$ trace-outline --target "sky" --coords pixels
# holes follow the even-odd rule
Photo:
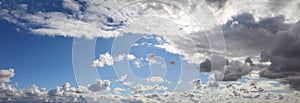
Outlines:
[[[46,1],[0,0],[0,97],[0,102],[96,102],[195,102],[231,102],[235,101],[242,102],[246,100],[257,102],[299,102],[300,69],[300,36],[299,32],[300,24],[300,0],[292,0],[285,2],[278,0],[243,0],[239,1],[233,0],[160,0],[156,1],[150,0],[58,0]]]

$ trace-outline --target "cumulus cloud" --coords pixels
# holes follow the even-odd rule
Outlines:
[[[208,59],[205,60],[205,61],[200,64],[199,71],[202,72],[210,72],[211,70],[211,61]]]
[[[121,54],[115,57],[113,57],[107,52],[104,54],[100,54],[98,59],[94,60],[92,66],[95,67],[104,67],[105,65],[110,66],[111,66],[115,63],[113,62],[119,62],[124,60],[124,58],[127,58],[129,60],[134,60],[135,58],[135,56],[131,54],[126,54],[128,55],[122,54]]]
[[[226,65],[225,70],[225,74],[223,80],[224,81],[235,81],[239,79],[243,76],[247,74],[249,74],[252,69],[249,65],[242,63],[238,61],[232,61],[234,62],[230,62],[229,65]]]
[[[5,83],[10,82],[10,78],[11,78],[15,75],[14,71],[15,70],[11,68],[7,70],[0,70],[0,84],[1,84]]]
[[[66,83],[62,86],[59,86],[52,90],[47,91],[46,88],[40,88],[36,85],[32,85],[26,89],[18,89],[14,86],[7,83],[8,82],[7,79],[6,80],[0,87],[0,93],[1,99],[0,97],[0,102],[85,102],[85,99],[80,96],[82,92],[81,93],[82,89],[71,87],[70,83]],[[14,69],[9,69],[7,70],[1,70],[2,75],[1,78],[8,78],[8,80],[13,77],[14,73]],[[7,77],[8,73],[11,76]]]
[[[104,53],[106,54],[101,54],[99,55],[99,59],[96,59],[93,63],[92,65],[95,67],[104,67],[104,65],[112,66],[114,61],[113,57],[108,53]]]
[[[109,86],[110,82],[105,80],[97,80],[95,84],[92,84],[86,87],[84,86],[72,87],[70,83],[66,83],[61,86],[58,86],[54,89],[48,91],[44,88],[40,88],[34,84],[27,89],[19,89],[9,84],[5,84],[0,86],[0,102],[70,102],[74,103],[99,102],[112,102],[116,103],[129,102],[170,102],[174,103],[189,102],[242,102],[250,98],[254,101],[263,102],[267,101],[276,102],[300,102],[300,97],[299,92],[285,93],[272,92],[269,90],[281,90],[276,88],[283,88],[281,87],[275,87],[271,85],[276,82],[266,81],[258,81],[250,80],[245,83],[235,84],[237,83],[219,83],[215,81],[211,81],[204,89],[205,93],[201,91],[197,90],[181,92],[169,92],[167,87],[160,85],[147,85],[139,84],[135,86],[132,90],[134,94],[126,94],[122,95],[122,91],[126,90],[123,88],[115,87],[113,93],[115,94],[108,94],[100,95],[93,93],[95,91],[108,90],[107,86]],[[194,79],[196,84],[200,82],[200,79]],[[219,87],[223,87],[218,89],[210,89],[213,88],[217,88]],[[152,91],[161,91],[159,92],[150,92]]]
[[[216,68],[212,69],[212,64],[210,60],[208,59],[207,59],[201,63],[199,68],[200,72],[210,72],[214,73],[214,78],[219,81],[235,81],[239,79],[243,76],[249,74],[252,70],[251,66],[245,63],[243,63],[239,61],[230,61],[226,60],[226,65],[217,66],[213,66]],[[217,57],[220,58],[224,58],[222,57]],[[247,60],[248,60],[248,58],[244,59]],[[216,62],[218,62],[217,60]],[[219,62],[218,64],[220,64]]]
[[[134,93],[143,93],[147,91],[165,91],[169,88],[161,85],[149,85],[137,84],[133,89]]]
[[[125,91],[125,89],[121,88],[114,88],[113,93],[116,94],[121,94],[122,91]]]
[[[165,80],[161,77],[159,76],[155,76],[153,77],[147,78],[147,82],[154,83],[163,83],[164,81]]]
[[[130,54],[127,55],[128,60],[133,60],[137,58],[133,55],[131,54]]]
[[[300,51],[299,46],[300,46],[299,39],[299,34],[300,22],[296,22],[298,23],[290,24],[287,29],[276,32],[276,37],[273,39],[277,42],[275,42],[273,48],[265,51],[261,53],[261,61],[267,61],[271,62],[270,66],[262,71],[260,73],[261,76],[269,78],[277,78],[282,79],[283,82],[286,83],[290,84],[292,88],[296,88],[299,86],[295,81],[298,77],[300,73],[300,67],[299,62],[300,64],[299,51]]]
[[[94,84],[87,85],[89,86],[87,87],[90,91],[95,92],[110,91],[110,86],[111,82],[108,80],[98,80],[100,79],[96,80],[96,83]]]

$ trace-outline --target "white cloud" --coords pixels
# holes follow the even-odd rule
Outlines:
[[[172,45],[171,45],[168,43],[163,43],[165,44],[154,45],[155,47],[164,49],[168,52],[176,54],[180,54],[177,48],[176,48]]]
[[[74,11],[80,11],[80,7],[81,5],[77,2],[74,0],[63,0],[63,4],[62,2],[63,8],[64,8]]]
[[[46,94],[46,89],[44,88],[39,89],[39,87],[35,85],[31,85],[25,92],[26,95],[31,96],[45,96]]]
[[[128,60],[134,60],[136,57],[134,55],[130,54],[127,55]]]
[[[125,89],[121,88],[114,88],[113,93],[116,94],[121,94],[122,91],[125,91]]]
[[[112,66],[114,61],[113,57],[108,53],[104,53],[106,54],[100,54],[99,59],[97,59],[93,62],[92,66],[97,67],[104,67],[104,65]]]
[[[105,65],[110,66],[111,66],[115,63],[113,62],[118,62],[123,61],[126,57],[128,60],[132,60],[135,59],[135,56],[131,54],[126,54],[128,55],[122,54],[115,56],[117,57],[112,57],[108,52],[104,54],[100,54],[98,59],[94,60],[92,66],[95,67],[104,67]]]
[[[129,81],[127,82],[123,82],[123,85],[128,86],[130,86],[134,84],[134,83]]]
[[[111,82],[108,80],[102,80],[104,81],[100,80],[96,80],[96,82],[97,83],[88,85],[88,89],[93,92],[99,92],[106,91],[110,91],[110,86]]]
[[[113,59],[115,60],[113,61],[119,62],[123,60],[124,60],[125,56],[123,55],[119,55]]]
[[[166,91],[168,88],[164,86],[158,85],[152,85],[154,86],[150,85],[137,84],[133,89],[134,93],[143,93],[147,91]]]
[[[147,78],[147,82],[154,83],[163,83],[164,81],[165,80],[161,77],[159,76],[155,76],[153,77]]]
[[[7,70],[0,70],[0,84],[1,84],[5,83],[10,82],[10,78],[11,78],[15,75],[14,71],[15,70],[11,68]]]

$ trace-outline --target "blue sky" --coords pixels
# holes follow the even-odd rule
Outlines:
[[[26,32],[20,31],[19,33],[16,29],[16,26],[5,21],[0,21],[1,34],[0,41],[0,46],[1,50],[0,57],[1,57],[0,62],[1,68],[14,68],[17,75],[13,78],[13,82],[18,82],[20,88],[26,88],[32,84],[38,85],[42,87],[50,88],[54,88],[55,86],[63,84],[65,82],[69,82],[75,85],[75,79],[73,74],[72,63],[72,38],[60,37],[53,37],[36,35]]]
[[[74,74],[73,70],[72,61],[72,48],[73,38],[68,37],[54,36],[56,37],[38,35],[23,31],[18,31],[16,26],[12,24],[2,20],[0,26],[2,35],[1,36],[1,40],[0,47],[4,49],[0,52],[0,61],[1,68],[14,68],[17,74],[12,80],[12,82],[18,82],[20,88],[26,88],[31,85],[35,84],[41,87],[49,88],[53,88],[66,82],[69,82],[73,85],[77,85]],[[163,49],[159,49],[153,46],[159,42],[155,40],[156,36],[152,35],[150,39],[141,38],[136,41],[136,43],[145,45],[133,47],[131,49],[130,54],[134,54],[138,58],[142,57],[146,59],[148,54],[152,53],[165,59],[165,63],[167,64],[168,68],[168,72],[165,78],[173,83],[177,83],[181,70],[180,71],[181,65],[180,57],[178,54],[174,54],[167,52]],[[113,44],[114,39],[110,39],[98,38],[95,49],[95,59],[97,59],[99,55],[107,52],[111,53],[112,42]],[[137,68],[133,63],[133,60],[129,62],[134,74],[141,78],[146,78],[150,75],[150,71],[149,66],[147,61],[142,61],[143,66],[141,68]],[[97,68],[101,79],[108,79],[114,82],[118,79],[113,70],[113,66],[104,66],[106,67]],[[120,83],[116,82],[112,87],[122,86]],[[172,61],[176,61],[176,65],[170,65],[169,62]],[[152,45],[147,45],[147,43],[152,43]],[[170,86],[174,85],[169,84]]]

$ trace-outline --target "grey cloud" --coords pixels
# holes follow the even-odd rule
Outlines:
[[[236,57],[248,55],[255,56],[259,54],[259,52],[273,48],[273,44],[275,43],[274,39],[276,36],[277,31],[286,30],[289,26],[288,24],[284,23],[284,19],[285,20],[283,16],[278,16],[270,18],[264,18],[257,22],[254,20],[253,15],[246,13],[245,13],[234,17],[224,25],[222,26],[226,42],[227,51],[228,56],[236,56]]]
[[[224,34],[226,41],[228,53],[229,57],[233,55],[246,56],[255,56],[261,52],[261,62],[271,62],[271,65],[267,68],[263,69],[260,74],[260,76],[268,78],[273,78],[271,79],[279,78],[286,83],[290,84],[292,88],[296,87],[299,85],[293,81],[295,81],[294,76],[299,76],[300,69],[300,54],[299,56],[300,49],[300,45],[299,41],[300,37],[299,35],[300,29],[300,23],[298,22],[289,24],[285,22],[286,20],[284,16],[279,16],[264,18],[258,21],[254,21],[252,14],[240,14],[242,15],[235,16],[232,21],[228,21],[223,27]],[[245,60],[249,63],[251,60]],[[288,78],[294,78],[292,79],[286,79]]]
[[[269,0],[269,6],[270,10],[274,12],[278,12],[288,4],[291,0],[284,0],[286,1],[280,0]]]
[[[89,90],[93,92],[110,91],[108,90],[110,90],[110,86],[111,82],[108,80],[102,80],[104,81],[100,80],[96,80],[96,83],[94,84],[90,84],[88,87]]]
[[[205,0],[209,5],[213,7],[220,8],[224,7],[226,2],[228,1],[226,0]]]
[[[250,57],[248,57],[245,59],[245,63],[251,65],[249,66],[254,66],[255,65]]]
[[[208,59],[205,60],[205,61],[200,64],[200,72],[210,72],[211,70],[211,61]]]
[[[227,65],[217,65],[213,67],[211,61],[208,59],[205,60],[205,61],[200,64],[200,72],[211,72],[216,73],[215,75],[215,79],[221,81],[235,81],[239,79],[243,76],[247,74],[249,74],[252,69],[247,63],[243,63],[239,61],[230,61],[226,59],[226,64]],[[224,61],[225,59],[222,57],[215,57],[216,59],[214,60],[216,64],[220,64],[222,63],[216,63],[221,61],[216,61],[219,60],[221,58],[223,58]],[[249,60],[249,58],[244,59],[247,60]],[[253,61],[252,64],[254,67]],[[213,68],[215,69],[212,69]]]
[[[300,37],[299,33],[300,31],[300,22],[298,22],[294,24],[290,24],[289,28],[286,30],[277,32],[276,34],[276,38],[274,38],[276,42],[273,49],[267,50],[261,53],[261,61],[269,61],[272,63],[271,64],[268,68],[261,71],[260,75],[264,77],[271,78],[279,78],[285,83],[286,83],[290,84],[292,88],[298,87],[300,85],[297,83],[295,83],[296,78],[294,77],[300,76],[300,41],[299,43]],[[295,88],[298,89],[300,88]]]
[[[225,73],[223,81],[235,81],[239,79],[243,76],[247,74],[249,74],[252,69],[251,67],[250,69],[250,66],[241,62],[237,61],[232,61],[234,62],[230,62],[228,66],[227,64],[225,68]]]

